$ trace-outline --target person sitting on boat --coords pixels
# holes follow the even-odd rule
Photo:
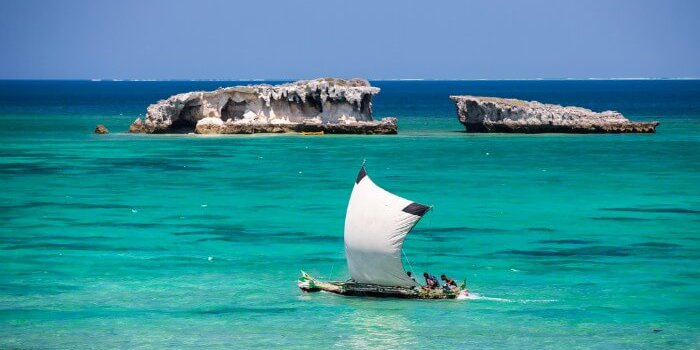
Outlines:
[[[416,279],[412,276],[412,272],[410,271],[408,271],[406,272],[408,277],[412,280],[417,283]]]
[[[427,273],[425,271],[423,275],[426,281],[426,288],[429,289],[435,289],[439,287],[439,283],[436,277]]]
[[[444,274],[441,275],[441,280],[443,280],[445,282],[443,286],[443,288],[451,290],[455,290],[459,289],[458,285],[457,284],[453,279],[448,277]]]

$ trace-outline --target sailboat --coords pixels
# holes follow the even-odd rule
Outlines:
[[[393,194],[377,186],[369,177],[363,164],[357,177],[350,198],[346,214],[344,233],[345,253],[347,264],[351,279],[347,281],[319,281],[303,271],[298,281],[299,288],[305,292],[318,292],[322,291],[351,296],[366,296],[423,299],[450,299],[466,297],[468,293],[464,282],[459,286],[451,288],[438,287],[430,289],[420,285],[405,272],[402,260],[402,246],[407,235],[419,221],[431,208]]]

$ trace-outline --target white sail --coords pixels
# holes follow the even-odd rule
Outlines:
[[[407,276],[404,270],[401,257],[404,238],[421,218],[430,208],[392,194],[375,185],[367,175],[363,165],[356,180],[350,199],[346,215],[344,237],[346,258],[350,275],[356,282],[374,284],[386,286],[398,286],[411,287],[417,284]]]

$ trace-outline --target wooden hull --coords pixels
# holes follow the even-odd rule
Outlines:
[[[325,282],[316,280],[304,273],[298,282],[299,288],[305,292],[317,292],[324,291],[342,295],[351,296],[391,298],[418,299],[449,299],[466,298],[468,295],[468,291],[462,288],[451,290],[440,288],[430,290],[418,287],[396,287],[350,282],[329,281]]]

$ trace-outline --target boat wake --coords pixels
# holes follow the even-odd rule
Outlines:
[[[458,299],[467,300],[485,300],[503,302],[515,302],[512,300],[501,298],[497,298],[484,296],[474,293],[470,293],[468,296],[462,297]]]
[[[514,300],[502,298],[490,297],[484,296],[475,293],[471,293],[467,296],[461,296],[456,299],[463,300],[482,300],[502,302],[513,303],[540,303],[557,302],[558,300],[551,299],[535,300],[528,299],[520,300]]]

